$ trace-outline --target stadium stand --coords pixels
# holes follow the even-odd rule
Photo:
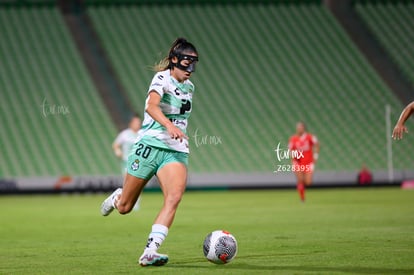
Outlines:
[[[199,47],[200,63],[193,78],[196,85],[196,93],[189,134],[192,145],[192,154],[190,158],[190,172],[271,172],[278,162],[274,150],[279,142],[286,149],[288,137],[293,133],[296,121],[303,120],[309,125],[309,130],[318,135],[321,143],[321,151],[318,169],[324,171],[357,170],[363,162],[373,170],[385,170],[387,166],[386,151],[385,105],[389,104],[394,112],[392,118],[394,123],[402,106],[371,67],[327,9],[318,2],[288,4],[283,2],[274,4],[246,4],[218,5],[214,4],[192,5],[135,5],[119,6],[89,5],[88,11],[105,48],[134,106],[142,108],[149,82],[153,74],[148,68],[163,56],[176,36],[185,36]],[[409,137],[394,146],[394,166],[398,169],[407,169],[412,166],[413,157],[404,153],[413,148],[413,138]]]
[[[293,132],[297,121],[304,120],[322,143],[318,171],[357,171],[363,162],[373,171],[387,169],[387,159],[385,117],[385,105],[390,105],[393,111],[391,119],[395,122],[403,106],[375,72],[332,15],[319,1],[276,2],[266,1],[223,4],[205,1],[200,4],[153,4],[143,1],[140,5],[132,3],[117,5],[95,1],[88,2],[87,11],[105,51],[134,108],[142,113],[147,89],[154,72],[149,67],[163,57],[172,41],[179,36],[184,36],[197,45],[200,53],[200,63],[193,78],[196,88],[193,114],[190,120],[189,134],[191,146],[190,173],[235,173],[272,172],[278,163],[285,164],[289,162],[279,162],[274,151],[279,144],[281,149],[287,149],[287,140]],[[118,174],[119,170],[110,148],[116,129],[87,71],[58,10],[54,5],[41,6],[21,4],[0,6],[0,71],[1,103],[0,118],[2,129],[0,136],[2,151],[0,159],[0,177],[59,175],[99,175]],[[414,155],[405,153],[414,149],[414,140],[412,135],[393,145],[395,170],[411,169]]]
[[[412,27],[414,24],[414,3],[409,1],[388,1],[384,2],[372,1],[356,1],[355,8],[358,13],[365,21],[376,37],[378,41],[388,52],[394,61],[399,66],[401,70],[414,87],[414,50],[409,46],[414,44],[414,31]]]
[[[53,6],[45,6],[0,7],[0,85],[1,89],[0,112],[0,138],[1,144],[0,167],[0,178],[17,177],[76,175],[103,175],[119,173],[119,168],[112,154],[111,144],[116,133],[116,129],[102,103],[76,50],[58,9]]]

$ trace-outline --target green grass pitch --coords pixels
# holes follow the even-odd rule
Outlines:
[[[125,216],[114,213],[107,217],[100,216],[99,205],[106,195],[70,195],[0,196],[0,274],[130,274],[149,273],[178,274],[414,274],[414,191],[402,190],[395,188],[366,188],[362,189],[349,189],[309,190],[307,203],[300,203],[295,190],[237,191],[194,191],[186,193],[178,211],[175,222],[159,252],[169,254],[170,262],[164,267],[141,267],[135,262],[141,253],[154,218],[162,203],[162,194],[158,192],[144,192],[140,210]],[[234,234],[239,244],[239,251],[235,260],[227,265],[215,265],[205,260],[202,251],[202,243],[205,236],[215,229],[225,229]]]

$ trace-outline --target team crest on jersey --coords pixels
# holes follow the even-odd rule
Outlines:
[[[134,172],[135,171],[139,168],[139,160],[137,159],[132,163],[131,168]]]

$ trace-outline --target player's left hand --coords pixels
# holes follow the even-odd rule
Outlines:
[[[318,153],[314,153],[313,156],[313,161],[316,165],[316,163],[319,157],[319,154]]]

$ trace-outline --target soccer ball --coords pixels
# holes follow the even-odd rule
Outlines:
[[[236,256],[238,247],[237,242],[234,236],[228,232],[223,230],[214,231],[207,235],[204,241],[203,248],[204,256],[211,262],[217,264],[225,264],[233,260]]]

